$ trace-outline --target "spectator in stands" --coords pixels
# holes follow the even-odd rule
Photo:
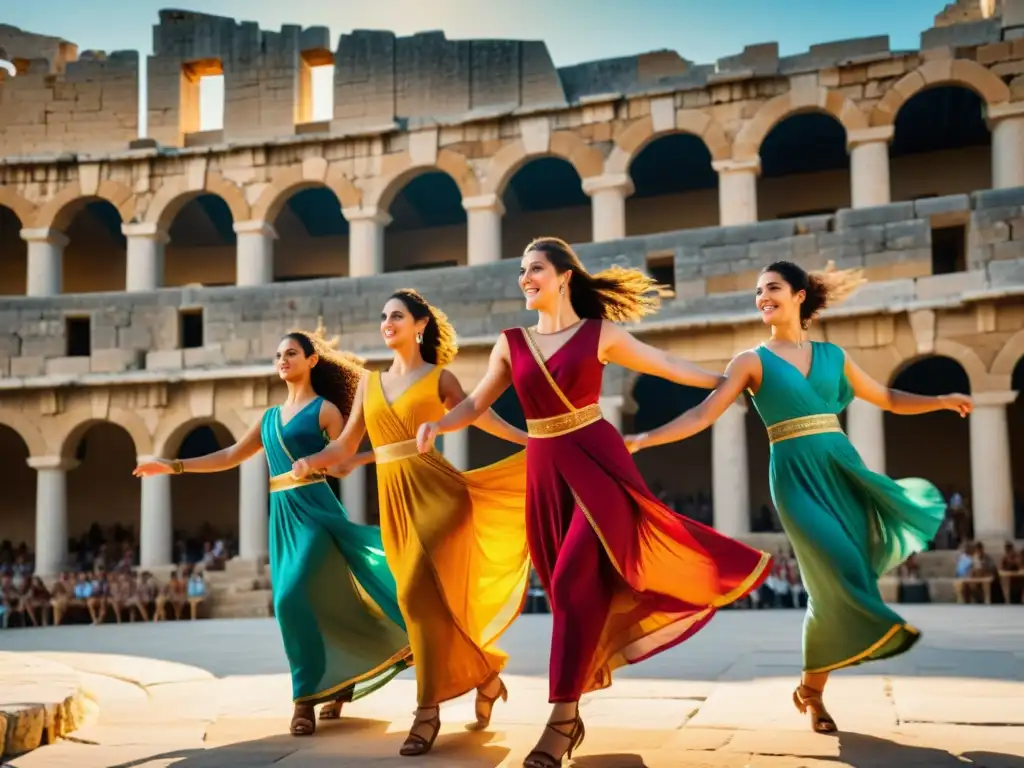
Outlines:
[[[956,578],[965,578],[969,577],[974,566],[974,548],[971,543],[966,542],[962,545],[960,554],[957,560],[955,574]]]
[[[172,607],[176,619],[180,619],[187,598],[185,584],[176,572],[172,572],[167,585],[161,588],[155,602],[156,610],[154,621],[167,620],[166,609],[168,604]]]
[[[120,563],[115,571],[111,573],[108,579],[108,603],[118,624],[122,621],[122,610],[127,609],[129,620],[131,616],[131,608],[133,601],[133,586],[131,578],[128,574],[122,572]]]
[[[47,626],[47,608],[50,603],[51,596],[49,591],[40,577],[34,576],[30,581],[22,596],[21,610],[26,620],[34,626]]]
[[[0,627],[4,628],[8,628],[11,618],[15,616],[20,609],[21,603],[21,592],[14,587],[12,577],[9,573],[5,573],[0,579]]]
[[[191,618],[196,618],[198,614],[198,605],[205,600],[207,593],[207,585],[203,573],[203,569],[197,567],[192,573],[187,582],[187,597],[189,602]]]
[[[160,594],[160,586],[149,571],[144,571],[139,575],[135,585],[133,605],[139,613],[143,621],[148,621],[151,611],[155,622],[160,612],[159,598]]]
[[[1024,576],[1020,575],[1022,567],[1022,557],[1015,549],[1013,542],[1007,541],[1004,545],[1004,551],[999,570],[1004,573],[1018,574],[1009,578],[1009,593],[1006,597],[1008,603],[1021,603],[1024,590]]]
[[[898,603],[930,603],[930,592],[927,582],[922,578],[916,554],[910,556],[900,567],[898,571],[899,582],[898,593]]]
[[[53,622],[54,626],[59,625],[72,600],[75,598],[75,590],[76,586],[71,574],[63,571],[54,585],[51,594],[51,604],[53,615]]]

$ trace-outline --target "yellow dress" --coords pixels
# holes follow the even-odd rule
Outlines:
[[[419,706],[433,706],[462,695],[478,687],[503,668],[508,658],[494,643],[523,609],[530,568],[525,526],[525,450],[488,467],[460,473],[435,449],[425,455],[416,453],[415,436],[420,423],[439,420],[446,412],[437,390],[442,367],[438,366],[406,389],[392,404],[386,401],[379,372],[371,372],[364,401],[365,424],[376,456],[381,532],[386,558],[398,586],[398,604],[405,620],[417,676]]]

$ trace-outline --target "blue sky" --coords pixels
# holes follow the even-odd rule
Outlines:
[[[930,27],[947,0],[715,0],[433,0],[300,0],[290,3],[279,0],[208,0],[204,3],[143,0],[43,0],[16,2],[8,0],[0,21],[29,31],[62,37],[85,49],[113,50],[132,49],[151,54],[153,24],[161,7],[176,7],[258,22],[263,28],[276,29],[285,24],[328,27],[335,42],[340,34],[354,29],[386,29],[402,34],[441,29],[451,38],[495,38],[544,39],[557,66],[666,48],[678,51],[684,57],[704,64],[740,51],[747,44],[778,41],[783,55],[804,51],[812,44],[888,33],[893,49],[918,48],[920,32]]]

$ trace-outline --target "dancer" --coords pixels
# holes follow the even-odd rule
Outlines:
[[[921,635],[883,602],[876,579],[912,554],[925,549],[940,528],[946,508],[942,495],[932,484],[920,479],[895,481],[867,469],[842,429],[837,416],[856,396],[886,410],[906,416],[950,409],[964,417],[972,411],[971,398],[958,394],[932,398],[885,388],[866,375],[839,346],[824,342],[805,342],[805,330],[822,309],[843,299],[862,282],[859,272],[850,271],[809,274],[796,265],[782,260],[765,268],[757,281],[756,304],[764,323],[771,327],[771,341],[739,355],[727,367],[725,380],[703,403],[658,429],[626,439],[633,451],[686,438],[710,426],[747,389],[767,429],[772,448],[769,470],[773,500],[794,550],[809,598],[803,633],[803,676],[792,698],[800,713],[809,712],[813,731],[834,732],[838,728],[823,703],[822,694],[830,672],[867,661],[888,658],[907,651]]]
[[[235,445],[203,457],[170,461],[158,459],[140,464],[133,473],[137,478],[166,474],[219,472],[232,469],[264,449],[270,469],[270,555],[274,608],[291,671],[295,707],[290,730],[295,736],[315,733],[314,705],[324,703],[319,716],[323,720],[340,718],[342,704],[375,691],[412,663],[409,643],[397,601],[395,581],[385,562],[379,529],[350,522],[322,473],[299,481],[289,475],[294,459],[321,449],[327,440],[340,434],[363,369],[356,358],[334,350],[322,337],[322,328],[315,334],[296,332],[285,335],[276,352],[277,369],[289,392],[283,405],[269,408]]]
[[[687,385],[711,389],[721,377],[638,341],[614,322],[637,319],[656,310],[660,303],[653,281],[639,271],[615,268],[591,276],[564,240],[546,237],[531,242],[523,253],[519,282],[528,308],[539,312],[536,329],[506,329],[493,349],[487,374],[468,399],[439,421],[422,425],[418,437],[419,450],[429,450],[438,434],[458,430],[475,420],[513,383],[528,418],[527,527],[531,557],[552,605],[553,621],[549,688],[553,709],[545,731],[524,764],[530,768],[550,768],[577,749],[585,735],[577,704],[582,694],[609,686],[614,668],[643,660],[684,640],[709,622],[716,609],[746,595],[767,577],[770,558],[667,509],[648,489],[614,426],[603,419],[598,402],[604,365],[608,362]]]
[[[470,729],[487,728],[495,701],[508,695],[499,675],[508,657],[493,644],[521,611],[528,585],[529,561],[525,535],[525,456],[522,452],[494,465],[461,474],[438,453],[419,455],[414,437],[421,422],[439,418],[466,397],[456,377],[443,367],[456,355],[455,332],[444,315],[413,290],[399,290],[386,302],[380,319],[385,344],[395,353],[387,373],[373,372],[361,382],[350,421],[339,438],[321,452],[296,462],[293,471],[299,477],[351,458],[368,430],[376,461],[382,535],[388,562],[398,583],[398,596],[416,663],[418,707],[410,733],[399,754],[417,756],[430,751],[440,729],[440,704],[476,689],[476,721]],[[527,435],[490,412],[481,412],[477,427],[511,442],[525,445]],[[349,466],[368,461],[355,458]]]

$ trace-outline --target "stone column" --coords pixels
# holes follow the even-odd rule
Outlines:
[[[242,560],[257,561],[268,555],[269,491],[269,472],[266,455],[261,451],[241,464],[239,478],[239,555]]]
[[[847,138],[847,148],[850,155],[851,190],[851,205],[854,209],[891,203],[889,151],[889,144],[894,134],[894,126],[881,126],[849,132]]]
[[[345,208],[342,212],[349,224],[349,266],[348,273],[350,277],[359,277],[376,275],[384,272],[384,230],[393,218],[385,211],[381,211],[375,208]]]
[[[1024,186],[1024,103],[1018,102],[1007,104],[997,105],[988,109],[987,115],[992,138],[992,188],[1006,188]]]
[[[467,262],[470,266],[500,261],[502,257],[502,218],[506,210],[497,194],[488,194],[463,199],[462,205],[467,212],[468,251]]]
[[[366,488],[368,471],[364,465],[354,470],[341,480],[341,492],[342,500],[351,521],[365,525],[368,521],[366,499]]]
[[[712,163],[713,168],[719,175],[720,226],[729,226],[753,223],[758,221],[757,204],[757,179],[761,171],[760,157],[750,160],[737,161],[731,160],[719,160]]]
[[[986,541],[1001,541],[1014,538],[1013,490],[1010,457],[1010,447],[1007,406],[1015,401],[1018,392],[990,392],[973,394],[974,409],[970,417],[970,462],[972,478],[972,497],[970,505],[973,514],[974,538]]]
[[[58,456],[30,457],[26,463],[37,472],[36,511],[35,574],[46,577],[57,575],[66,565],[68,535],[66,477],[67,472],[78,466],[78,462]]]
[[[625,199],[635,192],[633,182],[627,174],[611,174],[583,179],[582,190],[592,198],[592,242],[606,242],[626,237],[626,224]]]
[[[122,232],[127,239],[126,291],[131,292],[153,291],[163,285],[165,248],[169,240],[168,235],[158,229],[156,223],[142,223],[140,224],[122,224]]]
[[[442,452],[445,459],[459,471],[467,471],[469,467],[469,454],[470,426],[457,432],[443,434],[443,441]]]
[[[171,475],[158,475],[141,479],[140,562],[140,568],[151,568],[173,564],[173,536],[171,486]],[[147,455],[138,458],[139,463],[151,460]]]
[[[712,483],[714,528],[726,536],[735,537],[750,533],[750,501],[746,422],[747,402],[742,396],[712,425]]]
[[[868,468],[879,473],[885,474],[885,448],[884,411],[865,400],[855,398],[849,405],[846,412],[847,416],[846,431],[851,442]]]
[[[59,231],[43,228],[36,229],[21,229],[20,236],[27,244],[27,286],[26,295],[31,296],[48,296],[59,295],[62,290],[62,273],[64,249],[69,242],[68,237]]]
[[[273,226],[263,221],[235,222],[233,229],[237,235],[236,256],[236,286],[253,286],[273,283],[274,261],[274,242],[277,238],[277,234]]]
[[[622,430],[622,412],[625,398],[621,395],[608,395],[599,398],[599,405],[605,420],[612,424],[621,434]]]

